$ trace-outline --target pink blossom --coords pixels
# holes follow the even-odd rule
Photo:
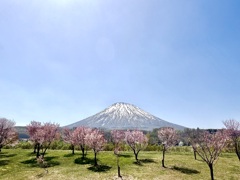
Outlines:
[[[12,143],[18,139],[18,136],[16,131],[14,127],[15,123],[15,122],[4,118],[0,118],[0,151],[1,153],[1,148],[5,145]]]
[[[148,138],[144,135],[142,131],[137,130],[129,131],[129,130],[125,132],[125,139],[126,143],[130,146],[134,153],[136,161],[138,162],[138,153],[142,150],[146,148],[148,144]]]

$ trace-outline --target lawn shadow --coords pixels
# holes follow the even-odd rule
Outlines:
[[[27,153],[28,156],[35,156],[36,158],[37,153],[31,152]],[[43,155],[46,156],[48,153],[47,152]],[[42,151],[40,151],[39,153],[41,156],[42,152],[41,154]]]
[[[9,164],[9,160],[0,160],[0,166],[4,166]]]
[[[129,155],[119,154],[119,157],[129,158],[133,156],[131,155]]]
[[[74,162],[76,163],[74,164],[89,164],[93,165],[94,163],[94,159],[90,159],[86,157],[84,159],[81,157],[77,158],[76,158]]]
[[[59,156],[50,156],[48,157],[44,157],[44,158],[47,163],[47,167],[53,167],[61,164],[59,163],[61,162],[56,161],[52,161],[52,159],[54,159],[58,157]]]
[[[44,160],[47,161],[51,161],[53,159],[58,158],[58,156],[47,156],[49,157],[44,157]]]
[[[53,161],[51,160],[55,158],[59,156],[50,156],[48,157],[44,157],[45,162],[46,160],[47,167],[52,167],[54,166],[59,165],[61,164],[57,161]],[[36,158],[31,158],[31,159],[20,162],[23,164],[26,164],[32,167],[36,167],[40,166],[37,161]]]
[[[4,158],[13,157],[17,155],[18,154],[9,154],[6,152],[1,152],[0,154],[0,158]]]
[[[32,167],[36,167],[40,165],[37,164],[36,158],[31,158],[31,159],[23,161],[20,162],[23,164],[24,164],[28,165]]]
[[[99,165],[95,166],[92,166],[87,168],[87,169],[92,171],[95,172],[104,172],[109,171],[112,167],[105,165]]]
[[[140,159],[142,160],[138,160],[142,163],[155,163],[157,162],[152,159]]]
[[[148,163],[157,163],[152,159],[141,159],[132,163],[139,166],[143,166],[143,164]]]
[[[139,166],[143,166],[142,162],[140,161],[135,161],[132,163]]]
[[[74,154],[71,153],[63,155],[63,157],[72,157],[76,155]]]
[[[185,167],[181,167],[175,166],[171,169],[178,171],[182,172],[180,173],[189,174],[199,174],[200,172],[194,169],[187,168]]]
[[[36,153],[32,152],[27,153],[28,157],[29,156],[35,155],[36,157]]]

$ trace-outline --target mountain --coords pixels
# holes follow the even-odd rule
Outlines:
[[[29,137],[29,135],[28,135],[26,126],[15,126],[15,128],[18,134],[18,137],[21,139],[28,139]]]
[[[98,113],[85,119],[79,121],[75,123],[66,126],[64,127],[71,128],[72,128],[80,126],[85,126],[94,128],[113,129],[132,129],[147,130],[151,130],[155,128],[166,127],[172,127],[178,130],[183,130],[185,127],[175,124],[168,122],[150,114],[139,108],[131,104],[125,103],[116,103]]]

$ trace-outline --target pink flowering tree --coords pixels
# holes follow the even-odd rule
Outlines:
[[[100,130],[96,129],[95,129],[90,132],[92,133],[88,133],[85,138],[86,143],[94,152],[94,166],[95,166],[99,165],[97,163],[97,153],[101,151],[102,150],[103,150],[104,145],[106,142],[106,141],[103,134]]]
[[[121,144],[124,142],[125,138],[125,131],[121,130],[112,130],[111,133],[112,138],[114,145],[114,154],[116,155],[117,159],[118,175],[118,177],[122,178],[120,177],[122,177],[120,171],[119,159]]]
[[[173,146],[177,144],[177,142],[178,138],[177,133],[175,129],[170,127],[163,127],[158,130],[158,137],[161,142],[162,142],[163,148],[163,154],[162,163],[162,167],[165,167],[165,163],[164,162],[165,158],[165,154],[167,150],[168,149]]]
[[[208,164],[210,171],[211,179],[214,180],[213,168],[213,164],[218,158],[222,150],[226,145],[228,139],[227,132],[224,130],[218,130],[217,132],[212,134],[207,131],[202,131],[199,137],[191,139],[191,143],[196,152],[202,159],[204,161]]]
[[[148,139],[146,135],[144,135],[142,131],[137,130],[129,131],[129,130],[125,132],[125,140],[126,142],[130,147],[133,151],[134,153],[136,162],[139,163],[138,156],[138,155],[140,151],[145,149],[147,147],[148,143]]]
[[[191,139],[196,139],[200,137],[201,133],[203,130],[201,130],[198,128],[196,129],[185,129],[188,140],[190,143],[191,145]],[[197,154],[194,148],[193,149],[193,145],[192,147],[194,155],[194,159],[196,160],[197,158]]]
[[[18,139],[18,135],[14,127],[15,126],[15,122],[7,119],[5,118],[0,118],[0,153],[2,148],[5,145],[12,143]]]
[[[41,154],[43,158],[44,156],[52,141],[53,141],[59,137],[58,130],[59,126],[58,124],[50,123],[44,123],[43,126],[40,122],[32,121],[27,127],[28,132],[31,140],[34,142],[37,147],[37,152],[36,157],[38,158],[40,155],[40,149],[42,149],[42,150]]]
[[[231,120],[227,120],[223,122],[223,123],[227,129],[228,134],[231,141],[235,149],[235,152],[240,162],[240,122],[237,121],[233,119],[229,119]]]
[[[82,159],[84,159],[86,154],[86,144],[87,146],[86,140],[86,136],[89,134],[91,134],[92,130],[91,128],[80,126],[82,127],[78,127],[74,130],[72,135],[73,135],[75,145],[79,145],[82,152]]]
[[[62,137],[65,142],[70,144],[71,145],[72,153],[73,154],[74,154],[74,150],[76,142],[75,143],[75,139],[73,135],[73,130],[71,130],[67,128],[63,129],[63,132]]]
[[[41,144],[42,148],[42,156],[44,157],[45,154],[47,149],[49,148],[51,143],[55,140],[59,138],[58,127],[59,129],[59,124],[51,123],[44,123],[43,127],[42,128],[39,133],[41,138],[40,139]]]
[[[37,153],[37,158],[39,155],[40,146],[39,142],[39,138],[36,133],[37,133],[37,132],[41,127],[41,125],[42,127],[41,122],[33,121],[31,121],[29,125],[26,126],[28,134],[29,134],[30,138],[30,139],[34,144],[34,153]]]

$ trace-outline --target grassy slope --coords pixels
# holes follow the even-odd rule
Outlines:
[[[11,180],[22,179],[95,179],[117,179],[116,159],[112,152],[100,152],[98,155],[98,161],[101,166],[97,169],[92,166],[93,155],[92,152],[88,152],[86,161],[81,161],[81,155],[78,151],[75,155],[71,155],[71,151],[57,150],[49,150],[45,157],[49,164],[48,173],[36,163],[34,155],[31,150],[13,149],[3,149],[0,155],[0,179],[7,179]],[[172,179],[210,179],[210,175],[208,167],[205,163],[199,160],[193,160],[193,153],[187,153],[183,152],[179,153],[173,152],[168,152],[166,155],[166,159],[165,163],[168,168],[161,168],[161,152],[140,152],[139,157],[141,161],[140,165],[134,164],[134,157],[132,152],[123,152],[123,156],[120,158],[121,172],[124,179],[165,179],[163,180]],[[224,153],[219,159],[217,163],[214,167],[215,177],[217,179],[239,179],[240,175],[240,164],[235,154]]]

